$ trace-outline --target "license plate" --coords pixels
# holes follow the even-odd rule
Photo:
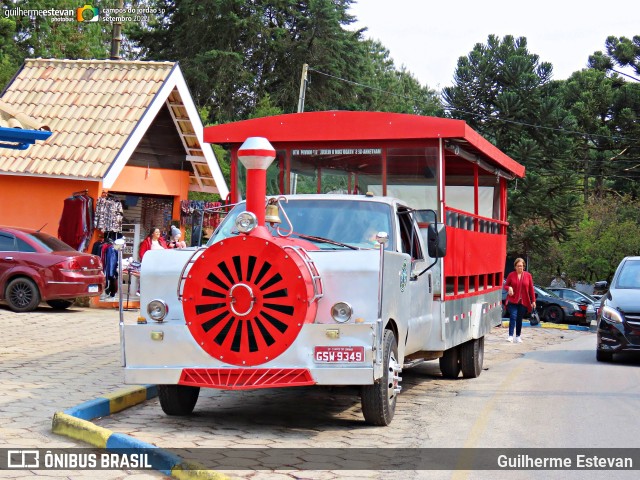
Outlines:
[[[95,293],[99,292],[99,285],[95,284],[94,284],[88,286],[88,292],[91,293]]]
[[[364,362],[364,346],[316,346],[314,352],[314,358],[317,363],[360,363]]]

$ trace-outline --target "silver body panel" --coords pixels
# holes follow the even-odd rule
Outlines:
[[[382,295],[379,318],[380,249],[375,248],[358,250],[313,250],[307,251],[322,279],[324,294],[319,300],[315,321],[304,325],[293,343],[279,356],[255,367],[238,367],[213,358],[197,344],[186,325],[179,294],[181,274],[188,275],[190,259],[203,253],[194,249],[172,250],[151,250],[146,253],[141,268],[141,316],[146,318],[146,324],[125,324],[121,326],[126,383],[177,384],[183,369],[256,368],[308,369],[314,381],[322,385],[369,385],[382,376],[382,363],[375,360],[385,327],[397,331],[398,359],[401,365],[406,356],[414,354],[415,359],[425,352],[424,358],[435,358],[447,349],[484,335],[500,321],[500,291],[443,302],[440,295],[441,275],[440,262],[432,269],[419,276],[432,261],[429,257],[414,262],[406,253],[385,250],[383,256]],[[365,359],[360,363],[317,363],[314,358],[314,346],[333,346],[364,347]],[[145,306],[154,299],[162,300],[168,307],[168,315],[162,323],[151,320]],[[353,315],[345,324],[337,323],[331,316],[331,307],[337,302],[347,302],[353,307]],[[395,210],[398,201],[377,198]],[[398,223],[394,227],[395,245],[400,245]],[[420,238],[424,253],[426,243]]]

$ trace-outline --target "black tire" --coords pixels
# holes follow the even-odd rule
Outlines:
[[[28,278],[24,277],[19,277],[11,281],[7,286],[5,292],[5,299],[12,310],[16,312],[28,312],[36,309],[40,302],[40,293],[36,284]]]
[[[464,378],[475,378],[479,376],[482,371],[484,352],[484,337],[468,341],[460,346],[460,361],[462,373]]]
[[[596,349],[596,360],[600,362],[611,362],[613,359],[613,354],[610,352],[606,352],[599,349]]]
[[[185,416],[191,414],[197,402],[200,390],[200,387],[177,385],[158,385],[158,394],[161,407],[165,414],[172,416]]]
[[[444,351],[444,355],[439,358],[439,363],[440,369],[442,373],[443,378],[450,379],[457,379],[461,370],[459,350],[458,347],[453,347]]]
[[[544,312],[544,316],[547,321],[554,323],[564,323],[564,314],[562,310],[559,306],[555,305],[549,305]]]
[[[382,426],[386,426],[390,424],[394,416],[398,392],[396,390],[400,380],[399,374],[401,370],[397,360],[398,356],[397,343],[394,333],[390,330],[385,330],[383,341],[383,365],[385,366],[383,376],[373,384],[363,386],[361,390],[361,401],[363,414],[366,422],[371,425]]]
[[[76,299],[70,300],[65,300],[60,299],[56,300],[50,300],[46,302],[52,309],[57,310],[64,310],[68,308],[74,304],[75,300]]]

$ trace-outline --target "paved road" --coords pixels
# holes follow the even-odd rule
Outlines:
[[[19,314],[12,312],[4,305],[0,306],[0,448],[71,448],[85,445],[51,433],[51,421],[54,413],[125,387],[120,365],[118,319],[118,311],[74,307],[64,312],[55,312],[43,305],[35,312]],[[164,478],[158,472],[100,471],[85,472],[77,471],[46,471],[33,472],[17,470],[0,472],[1,478],[22,478],[30,476],[82,479],[118,479],[126,477],[143,480]],[[137,317],[137,312],[124,312],[129,316]]]
[[[544,422],[537,419],[539,431],[531,432],[524,421],[531,410],[542,409],[549,412],[547,417],[565,433],[557,438],[560,447],[577,436],[584,446],[590,446],[579,428],[566,426],[583,420],[565,409],[554,408],[554,402],[574,398],[579,403],[601,393],[590,385],[591,380],[619,374],[621,365],[596,365],[593,352],[594,334],[587,332],[538,330],[524,334],[527,349],[535,341],[538,347],[564,340],[571,340],[518,358],[521,345],[505,344],[504,329],[498,329],[487,337],[485,363],[488,368],[478,379],[448,381],[441,378],[435,361],[402,373],[404,390],[400,396],[395,418],[390,427],[371,427],[363,424],[357,390],[347,388],[305,388],[235,392],[203,389],[193,417],[184,418],[168,417],[163,414],[156,399],[94,422],[101,426],[165,448],[281,447],[285,448],[424,447],[548,446],[543,440]],[[80,444],[49,432],[53,413],[122,388],[117,311],[77,308],[57,313],[44,306],[31,314],[15,314],[0,305],[0,433],[0,447],[72,447]],[[452,478],[452,472],[317,471],[268,473],[240,470],[227,473],[232,476],[255,479],[304,478],[324,479],[345,478]],[[162,478],[162,474],[121,471],[66,472],[46,472],[46,476],[76,479]],[[582,388],[566,387],[555,371],[570,364],[569,357],[578,359]],[[576,472],[511,472],[506,478],[564,478]],[[495,472],[453,472],[453,478],[498,478]],[[636,390],[626,390],[613,399],[618,407],[638,396]],[[2,472],[5,478],[22,478],[35,472]],[[603,446],[613,438],[611,433],[596,446]],[[584,428],[597,425],[596,419],[588,419]],[[542,380],[528,384],[532,372]],[[132,320],[138,312],[124,312]]]

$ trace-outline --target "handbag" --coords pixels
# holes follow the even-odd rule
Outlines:
[[[540,319],[537,311],[535,310],[533,310],[531,314],[529,322],[531,326],[536,326],[540,323]]]

